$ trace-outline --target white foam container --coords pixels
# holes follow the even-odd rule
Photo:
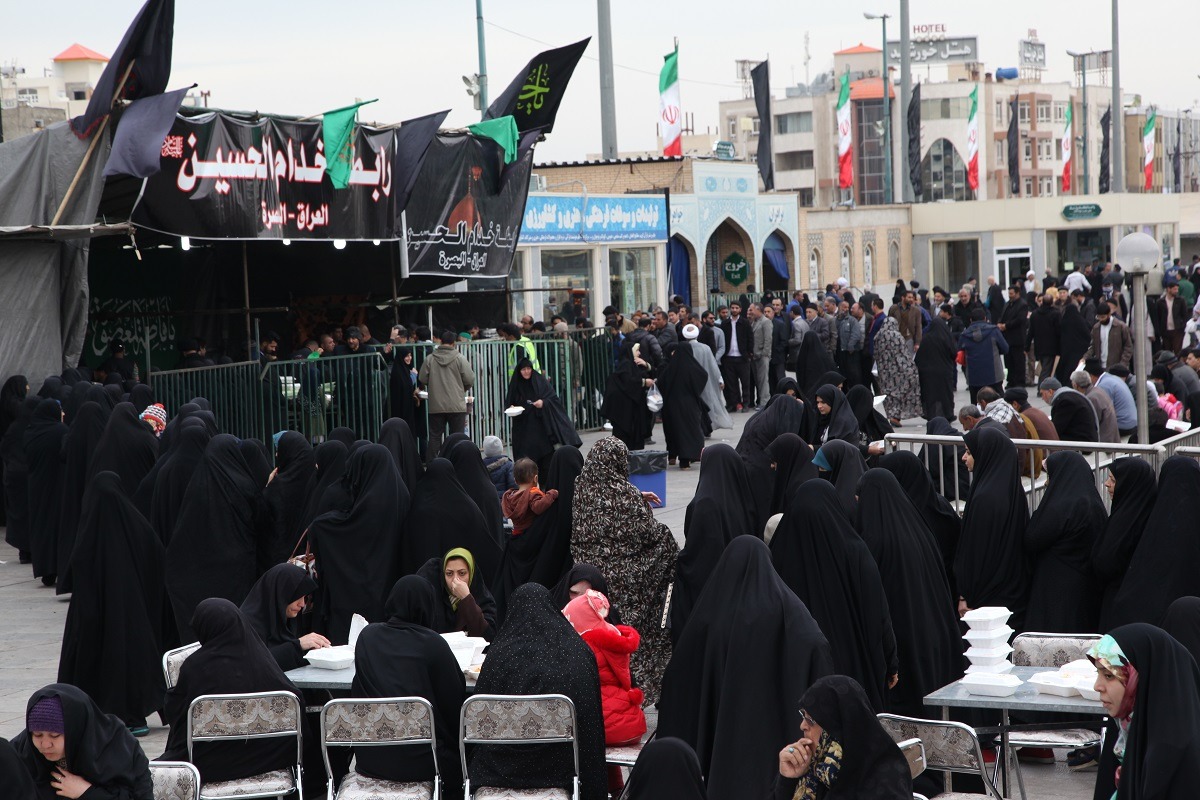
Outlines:
[[[1014,666],[1011,661],[1006,660],[997,664],[985,665],[970,665],[965,671],[966,674],[1002,674],[1009,673],[1013,670]]]
[[[1095,667],[1090,660],[1083,659],[1067,663],[1058,669],[1059,674],[1071,679],[1080,680],[1086,680],[1094,682],[1096,675],[1096,671]]]
[[[353,666],[355,657],[354,648],[347,645],[310,650],[305,655],[305,659],[314,667],[331,670],[345,669]]]
[[[966,676],[959,681],[970,694],[998,697],[1007,697],[1015,693],[1022,683],[1021,679],[1015,675],[1005,674],[972,674]]]
[[[1007,644],[1014,631],[1006,625],[998,628],[981,630],[970,629],[963,637],[973,647],[986,648],[1001,647]]]
[[[981,607],[967,612],[961,619],[973,630],[993,630],[1005,626],[1013,613],[1008,609],[1003,607]]]
[[[487,645],[487,641],[481,637],[469,637],[463,632],[456,632],[443,635],[458,663],[460,669],[466,670],[479,659]]]
[[[972,664],[981,665],[994,665],[1006,661],[1013,651],[1012,647],[1007,644],[999,647],[987,648],[971,647],[966,651],[966,655]]]
[[[1079,679],[1073,685],[1074,687],[1084,699],[1092,701],[1100,701],[1100,693],[1094,690],[1094,679],[1086,680]]]
[[[509,417],[514,417],[522,415],[524,412],[524,408],[517,406],[510,406],[505,409],[503,413]]]
[[[1079,693],[1072,679],[1063,676],[1057,672],[1043,672],[1032,675],[1027,682],[1034,686],[1039,694],[1051,695],[1065,697],[1071,697]]]

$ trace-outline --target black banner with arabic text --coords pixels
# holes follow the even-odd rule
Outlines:
[[[464,278],[506,276],[510,270],[524,214],[534,150],[529,146],[515,162],[505,167],[500,149],[490,140],[464,135],[437,136],[428,149],[425,162],[405,212],[408,238],[409,274],[456,276]]]
[[[266,118],[251,122],[216,113],[187,118],[178,115],[162,146],[161,171],[149,178],[131,219],[138,226],[180,236],[216,239],[298,239],[395,240],[401,237],[400,215],[404,200],[401,187],[393,186],[397,131],[357,127],[350,187],[336,191],[326,176],[321,121],[300,122]]]

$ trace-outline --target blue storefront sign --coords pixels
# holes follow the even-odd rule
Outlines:
[[[637,241],[663,241],[667,239],[668,225],[665,198],[661,196],[643,195],[600,196],[585,198],[576,195],[532,194],[528,196],[519,244],[620,242]]]

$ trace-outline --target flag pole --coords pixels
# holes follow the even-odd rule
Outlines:
[[[96,147],[102,136],[111,117],[112,103],[110,103],[109,109],[96,132],[93,136],[85,155],[65,193],[61,202],[49,226],[54,227],[60,220],[70,200],[85,169],[89,163]],[[131,59],[113,95],[112,102],[115,102],[121,94],[135,64],[137,59]]]

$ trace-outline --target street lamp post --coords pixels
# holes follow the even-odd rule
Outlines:
[[[1090,179],[1088,145],[1088,135],[1089,125],[1087,91],[1087,58],[1092,53],[1082,54],[1067,50],[1067,54],[1073,58],[1076,71],[1080,74],[1081,78],[1083,123],[1082,127],[1083,133],[1082,141],[1083,179],[1083,186],[1085,195],[1090,193]],[[1074,136],[1073,130],[1070,135]]]
[[[884,202],[890,205],[893,201],[892,149],[892,117],[890,103],[890,78],[888,70],[887,37],[887,21],[891,16],[887,14],[876,15],[868,12],[864,12],[864,17],[869,20],[878,19],[882,22],[882,73],[883,101],[885,122],[884,133],[884,156],[885,160],[884,171]]]
[[[478,87],[481,117],[485,116],[488,106],[488,92],[484,24],[482,0],[476,0],[477,28],[477,45],[479,66]]]
[[[1151,236],[1142,232],[1135,232],[1123,237],[1117,245],[1115,256],[1123,271],[1131,277],[1133,288],[1133,324],[1135,347],[1133,355],[1135,380],[1135,399],[1137,407],[1138,444],[1149,443],[1148,424],[1148,408],[1146,387],[1148,354],[1145,333],[1146,313],[1146,275],[1158,265],[1161,254],[1158,242]]]

